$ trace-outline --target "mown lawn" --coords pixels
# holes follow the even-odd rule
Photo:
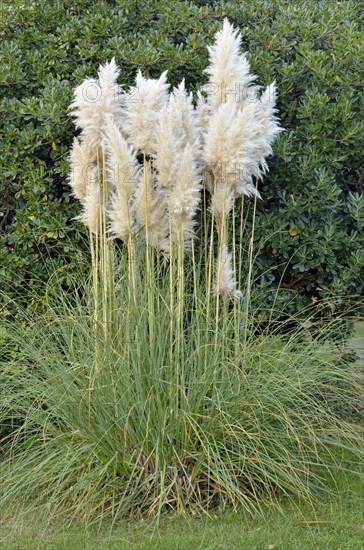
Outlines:
[[[339,489],[339,496],[331,495],[318,504],[311,506],[305,505],[298,507],[297,503],[281,502],[281,511],[266,510],[264,518],[249,518],[241,514],[226,514],[203,520],[175,518],[162,520],[158,528],[147,522],[122,523],[116,528],[111,536],[105,524],[101,529],[80,527],[67,528],[51,521],[46,523],[43,513],[27,519],[23,517],[15,521],[2,521],[0,528],[0,550],[117,550],[129,549],[138,550],[192,550],[196,549],[213,550],[221,549],[254,550],[309,550],[313,549],[332,550],[362,550],[364,541],[364,521],[363,506],[364,484],[359,484],[357,476],[344,477],[341,472],[337,472],[336,483]]]

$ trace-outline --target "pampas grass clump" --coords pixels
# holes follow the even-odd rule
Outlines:
[[[262,510],[263,503],[276,503],[277,494],[314,500],[332,466],[345,459],[358,460],[361,429],[342,415],[337,402],[358,403],[360,389],[337,349],[333,349],[329,341],[335,326],[328,325],[323,333],[312,335],[303,324],[285,337],[275,334],[271,326],[257,337],[254,314],[248,307],[252,280],[254,225],[247,257],[243,258],[243,196],[253,197],[253,215],[259,195],[255,182],[267,172],[266,156],[272,152],[271,144],[280,131],[275,112],[276,91],[273,83],[260,96],[245,55],[240,53],[241,37],[226,19],[209,52],[208,82],[199,94],[196,108],[183,82],[170,92],[165,71],[159,79],[147,79],[138,71],[134,88],[126,92],[117,82],[119,71],[114,60],[99,69],[98,79],[88,79],[76,89],[71,109],[79,133],[70,154],[72,191],[82,205],[80,218],[89,230],[92,267],[90,282],[81,267],[74,294],[63,296],[56,281],[48,289],[42,315],[32,320],[19,310],[17,324],[4,324],[4,347],[19,350],[0,370],[0,420],[12,423],[13,431],[0,442],[5,454],[0,463],[0,510],[11,509],[16,501],[31,509],[43,506],[45,511],[88,522],[110,518],[113,526],[121,517],[149,516],[157,519],[163,512],[207,514],[215,507],[243,508],[252,515]],[[195,234],[198,209],[204,210],[198,240]],[[249,268],[245,285],[240,276],[244,259]],[[236,209],[241,205],[240,232],[236,236]]]

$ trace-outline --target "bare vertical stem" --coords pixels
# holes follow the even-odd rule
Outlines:
[[[233,330],[234,332],[233,337],[235,353],[237,356],[238,352],[240,343],[238,336],[239,330],[239,320],[240,304],[240,300],[234,300],[233,307]],[[236,220],[236,216],[235,207],[233,207],[232,216],[232,251],[233,265],[234,277],[237,272],[236,251],[236,226],[235,228]],[[238,279],[238,285],[240,285],[240,279]]]
[[[241,284],[242,270],[242,265],[243,243],[243,232],[244,232],[243,228],[244,224],[243,225],[244,215],[244,195],[242,195],[241,206],[240,220],[239,235],[239,257],[238,264],[239,262],[238,269],[238,283]]]
[[[239,231],[239,241],[238,264],[238,284],[241,285],[242,283],[242,272],[243,250],[243,235],[244,229],[243,231],[244,209],[244,195],[242,195],[241,206],[240,218]],[[239,318],[237,324],[235,325],[236,335],[235,341],[237,346],[237,351],[241,345],[240,334],[240,320]],[[237,307],[240,314],[240,302],[233,308]]]
[[[254,194],[253,213],[252,228],[249,245],[248,259],[249,259],[248,265],[247,288],[246,294],[245,315],[245,321],[244,342],[247,343],[248,324],[248,320],[250,304],[251,288],[252,269],[253,259],[253,250],[255,230],[256,208],[257,202],[257,198]]]
[[[128,272],[129,286],[129,299],[132,303],[135,301],[136,285],[135,262],[135,248],[132,236],[133,235],[129,234],[127,245],[128,255],[128,268],[129,274]]]
[[[103,149],[102,154],[102,200],[101,205],[102,213],[101,236],[102,249],[101,253],[102,257],[102,277],[103,299],[103,304],[102,308],[103,314],[103,327],[105,339],[106,340],[108,336],[108,312],[109,306],[108,302],[109,292],[109,255],[107,237],[106,207],[107,201],[107,192],[108,194],[107,183],[106,170],[105,153]]]
[[[214,208],[212,208],[211,217],[211,221],[209,243],[208,257],[207,274],[207,280],[206,284],[207,292],[207,304],[206,313],[207,321],[209,321],[212,290],[213,266],[213,261],[214,239],[215,214]],[[214,176],[214,188],[213,193],[216,185],[216,180]]]
[[[93,238],[93,234],[91,230],[89,230],[89,234],[90,250],[91,255],[92,277],[93,294],[94,304],[94,313],[93,311],[94,324],[98,323],[97,322],[98,312],[98,278],[96,260],[95,253],[96,255],[94,239]]]
[[[197,268],[195,254],[194,240],[192,237],[191,242],[191,250],[192,262],[193,284],[193,291],[195,306],[196,315],[199,310],[198,295],[197,290],[199,287],[200,282],[197,278]],[[199,356],[201,348],[200,324],[197,321],[196,330],[196,345],[197,355]]]
[[[184,320],[184,242],[184,236],[182,224],[179,224],[177,232],[178,238],[177,261],[177,316],[176,323],[177,333],[176,338],[177,342],[176,351],[176,384],[175,388],[176,406],[176,419],[178,422],[179,415],[178,413],[180,400],[184,398],[182,394],[185,385],[184,376],[184,330],[183,326]]]
[[[169,299],[170,321],[170,351],[169,349],[170,355],[170,365],[172,368],[173,362],[173,351],[174,347],[173,343],[174,339],[174,276],[173,278],[174,266],[173,267],[174,260],[172,236],[171,220],[169,220],[169,245],[170,249],[169,280]]]
[[[177,269],[177,293],[178,299],[177,306],[177,310],[178,342],[179,355],[181,362],[184,359],[181,357],[182,347],[183,330],[184,290],[184,238],[183,229],[181,225],[178,229],[178,246]]]
[[[152,282],[153,276],[151,269],[151,262],[149,240],[149,230],[148,207],[148,197],[147,182],[148,180],[146,172],[147,168],[146,154],[143,151],[143,161],[144,189],[144,198],[145,202],[144,206],[145,210],[145,227],[146,249],[146,270],[147,292],[148,307],[149,329],[149,341],[150,347],[153,343],[154,335],[154,317],[153,298],[151,286]]]
[[[227,248],[227,234],[226,205],[226,201],[227,187],[225,187],[224,202],[222,215],[221,219],[217,220],[218,246],[217,270],[216,291],[216,299],[215,322],[215,348],[217,347],[217,343],[219,331],[220,298],[220,285],[221,277],[222,261],[222,257],[223,247],[226,246]]]
[[[215,218],[215,210],[212,206],[211,217],[211,221],[209,241],[208,259],[207,272],[207,280],[206,284],[207,292],[206,317],[206,327],[210,328],[211,305],[212,295],[213,264],[214,242]],[[204,365],[206,370],[208,366],[207,362],[208,360],[208,354],[209,353],[205,352],[205,358]],[[206,345],[208,345],[209,330],[205,331]],[[215,192],[216,184],[216,179],[214,175],[213,192]]]
[[[205,283],[207,283],[208,279],[208,258],[209,260],[208,251],[208,229],[207,212],[206,189],[206,187],[204,187],[202,193],[203,191],[203,226],[204,248],[204,256],[205,278]]]

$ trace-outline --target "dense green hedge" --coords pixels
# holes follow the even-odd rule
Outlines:
[[[252,0],[224,2],[217,1],[125,0],[78,1],[74,0],[2,3],[0,23],[1,126],[0,171],[0,261],[1,287],[6,290],[25,291],[58,270],[66,286],[74,266],[87,249],[82,227],[72,219],[78,212],[78,205],[71,197],[66,181],[68,166],[67,157],[74,130],[67,113],[73,89],[86,76],[96,76],[98,65],[114,57],[122,69],[121,84],[131,85],[138,67],[148,76],[156,76],[168,67],[170,83],[176,84],[185,76],[188,89],[194,91],[202,84],[207,60],[206,43],[210,44],[225,15],[241,29],[252,69],[262,86],[277,81],[281,123],[286,130],[275,144],[275,155],[270,161],[270,174],[260,186],[264,201],[259,204],[255,247],[259,252],[255,265],[256,288],[267,304],[272,302],[278,285],[281,289],[277,305],[292,311],[324,298],[336,312],[345,296],[360,294],[364,261],[363,231],[364,211],[363,187],[364,97],[364,36],[360,1],[306,0],[301,2]]]

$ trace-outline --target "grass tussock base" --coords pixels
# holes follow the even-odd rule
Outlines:
[[[42,314],[32,319],[19,316],[17,322],[3,326],[3,364],[0,369],[2,422],[9,427],[2,439],[0,507],[9,509],[14,502],[23,502],[30,509],[44,505],[53,513],[88,522],[109,518],[113,523],[120,518],[145,516],[157,518],[163,513],[204,514],[215,508],[243,509],[253,514],[259,511],[263,503],[275,502],[277,495],[312,499],[324,486],[332,466],[338,463],[344,453],[354,461],[359,459],[362,429],[343,415],[344,404],[358,403],[360,390],[343,359],[338,361],[338,348],[329,343],[334,326],[333,321],[317,335],[308,332],[304,324],[284,336],[272,333],[272,326],[257,336],[252,313],[247,317],[244,301],[234,302],[232,308],[203,292],[198,280],[203,268],[186,269],[193,258],[185,259],[185,275],[183,282],[183,308],[178,302],[179,284],[171,288],[170,271],[174,270],[173,263],[149,262],[151,277],[146,285],[145,263],[136,258],[134,266],[134,292],[131,299],[127,259],[121,254],[120,273],[95,295],[95,280],[69,299],[50,293]]]

